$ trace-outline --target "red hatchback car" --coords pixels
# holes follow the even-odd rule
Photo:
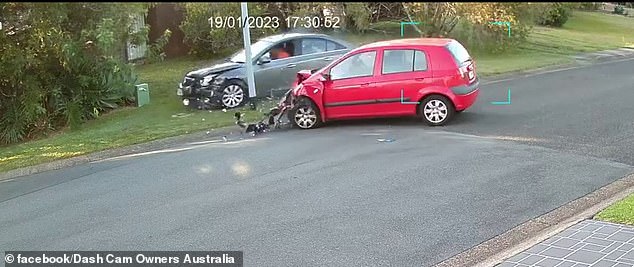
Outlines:
[[[323,122],[340,119],[405,116],[419,116],[429,125],[435,126],[443,125],[451,120],[454,114],[470,107],[475,101],[479,93],[479,80],[475,72],[475,63],[465,48],[457,40],[438,38],[418,38],[416,39],[402,39],[378,42],[362,46],[347,53],[327,66],[316,72],[304,71],[298,73],[297,85],[288,94],[293,104],[288,116],[290,121],[300,128],[307,129],[318,127]]]

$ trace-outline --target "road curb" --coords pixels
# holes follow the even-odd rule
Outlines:
[[[10,170],[6,172],[0,173],[0,181],[59,169],[74,166],[104,159],[138,153],[148,152],[153,150],[164,149],[188,142],[199,141],[203,141],[210,138],[214,138],[239,132],[242,130],[237,126],[229,126],[207,131],[203,131],[182,135],[159,139],[148,142],[133,145],[117,148],[109,149],[65,159],[57,160],[51,162]]]
[[[551,211],[536,218],[527,221],[515,227],[508,231],[458,254],[435,265],[437,267],[457,267],[464,266],[475,267],[494,266],[502,262],[506,259],[535,245],[571,226],[582,220],[590,218],[600,211],[634,192],[634,172],[592,192],[582,197],[567,203]]]

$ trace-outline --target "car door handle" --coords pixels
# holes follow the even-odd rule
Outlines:
[[[365,84],[361,84],[360,87],[367,87],[371,84],[369,83],[363,83]]]
[[[286,65],[286,68],[295,68],[296,66],[296,64],[290,64]]]
[[[425,78],[415,78],[416,81],[421,81],[425,80]]]

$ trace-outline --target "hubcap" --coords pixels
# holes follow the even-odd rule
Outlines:
[[[297,125],[302,128],[307,129],[312,127],[316,124],[317,120],[317,116],[316,115],[315,110],[310,107],[300,107],[295,114],[294,118]]]
[[[229,108],[233,108],[238,106],[243,101],[244,97],[244,92],[242,88],[240,86],[236,85],[228,85],[223,91],[222,101],[223,105]]]
[[[445,120],[448,114],[448,112],[446,104],[439,100],[433,100],[429,101],[425,106],[423,112],[426,119],[431,122],[435,123],[439,123]]]

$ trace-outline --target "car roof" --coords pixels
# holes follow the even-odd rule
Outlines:
[[[311,33],[282,33],[284,34],[280,34],[264,37],[266,38],[259,39],[261,40],[271,42],[278,42],[284,40],[291,39],[299,37],[318,37],[331,39],[331,37],[325,34]]]
[[[383,41],[376,42],[364,45],[357,49],[374,48],[380,47],[403,46],[445,46],[451,42],[455,41],[454,39],[446,38],[409,38],[405,39],[398,39]]]

